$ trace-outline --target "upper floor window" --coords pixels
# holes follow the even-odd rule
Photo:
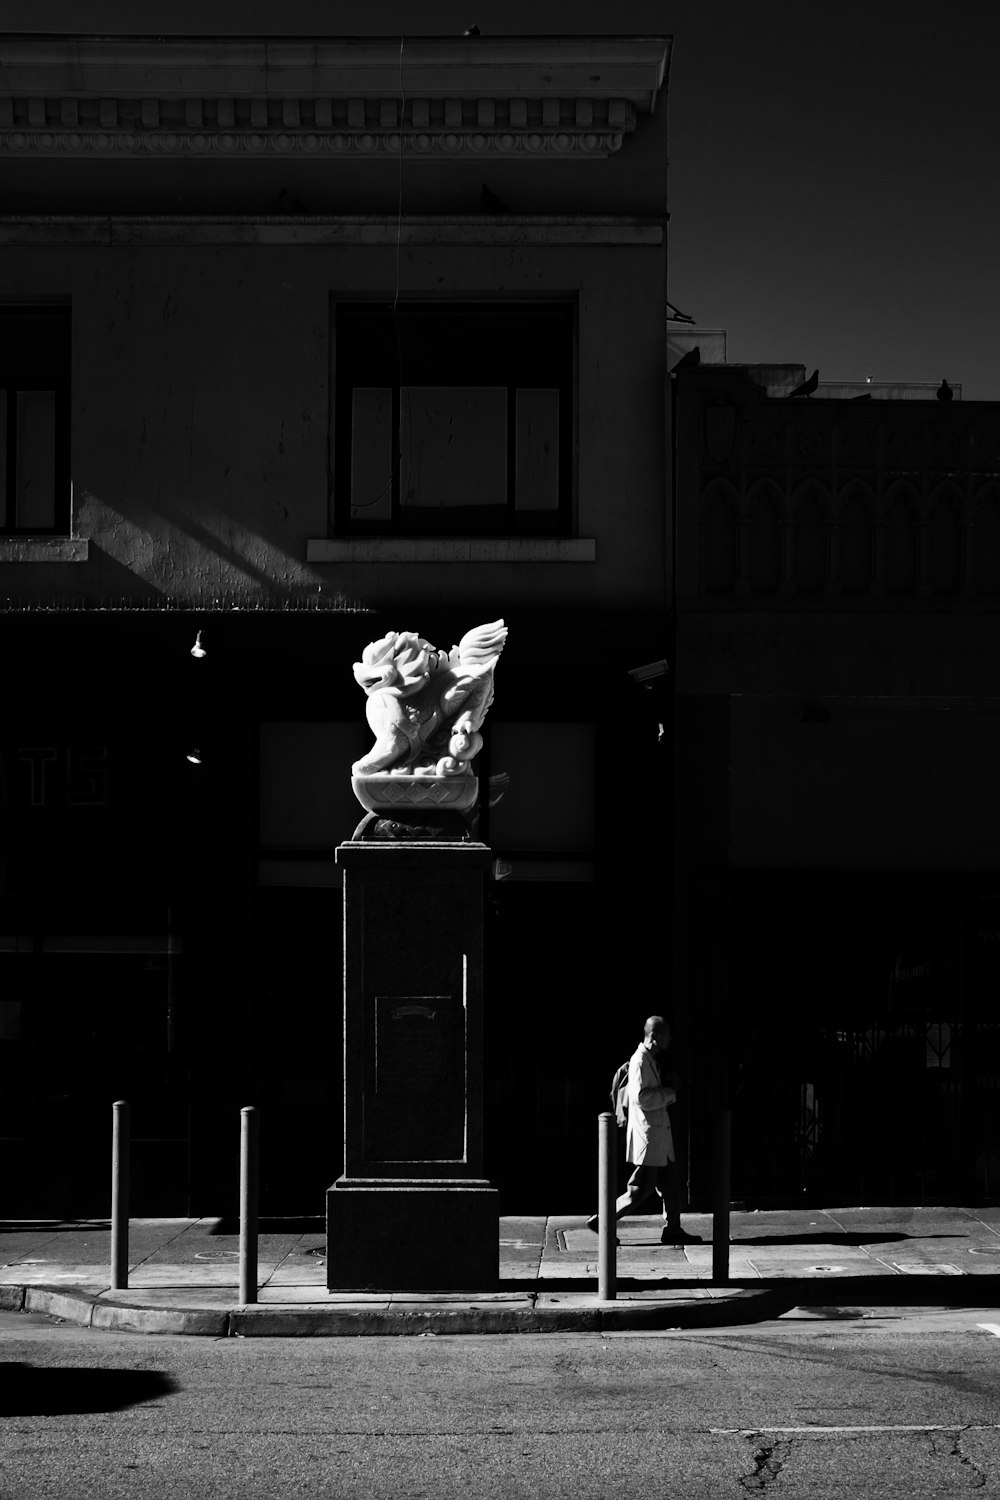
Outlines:
[[[341,303],[336,310],[335,528],[338,534],[397,535],[566,535],[572,530],[574,310],[570,303],[400,303],[396,305]]]
[[[68,535],[70,528],[69,424],[70,308],[64,305],[0,304],[0,535]]]

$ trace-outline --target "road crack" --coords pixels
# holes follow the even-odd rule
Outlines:
[[[971,1458],[962,1451],[962,1442],[964,1429],[954,1434],[942,1434],[932,1436],[932,1456],[956,1460],[969,1471],[970,1487],[983,1488],[987,1483],[987,1475]]]
[[[753,1472],[740,1477],[740,1486],[749,1493],[760,1492],[770,1488],[782,1470],[788,1457],[791,1445],[788,1441],[768,1445],[760,1442],[760,1434],[752,1434],[748,1436],[755,1444]]]

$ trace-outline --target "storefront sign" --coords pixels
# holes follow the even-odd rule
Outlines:
[[[37,743],[0,747],[0,806],[11,809],[30,808],[105,806],[107,802],[108,748],[100,745],[57,745]]]

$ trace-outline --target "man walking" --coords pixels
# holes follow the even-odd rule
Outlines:
[[[663,1083],[657,1058],[669,1045],[671,1037],[670,1027],[662,1016],[651,1016],[645,1021],[643,1038],[630,1060],[628,1072],[626,1158],[633,1169],[625,1191],[616,1201],[616,1219],[637,1211],[655,1191],[661,1199],[664,1221],[661,1243],[671,1245],[701,1243],[701,1237],[687,1233],[680,1223],[680,1193],[668,1106],[676,1100],[676,1089]],[[587,1219],[587,1226],[597,1233],[598,1214]]]

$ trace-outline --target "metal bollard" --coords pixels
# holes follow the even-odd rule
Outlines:
[[[715,1113],[713,1136],[713,1265],[712,1276],[714,1285],[723,1285],[729,1283],[730,1261],[730,1206],[731,1172],[731,1109],[720,1108]]]
[[[599,1118],[599,1158],[598,1219],[599,1235],[598,1258],[598,1298],[602,1301],[616,1300],[616,1219],[615,1215],[616,1193],[616,1119],[612,1113],[602,1113]]]
[[[112,1189],[111,1226],[111,1289],[126,1289],[128,1285],[129,1189],[129,1103],[120,1099],[113,1104]]]
[[[258,1203],[258,1118],[256,1108],[249,1106],[241,1109],[240,1206],[239,1268],[239,1295],[241,1304],[248,1305],[257,1301]]]

